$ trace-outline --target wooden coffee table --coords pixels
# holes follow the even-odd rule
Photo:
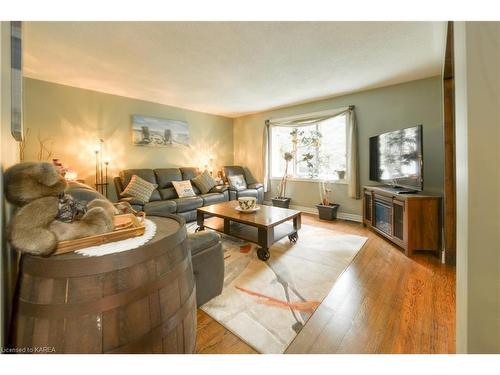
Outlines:
[[[266,262],[270,256],[269,249],[272,244],[287,236],[291,242],[295,243],[298,239],[298,231],[301,226],[301,212],[296,210],[287,209],[263,205],[259,205],[259,210],[252,213],[244,213],[235,209],[239,206],[237,201],[229,201],[200,208],[197,209],[197,221],[198,227],[196,231],[203,230],[207,228],[238,238],[255,243],[260,247],[257,252],[258,258]]]

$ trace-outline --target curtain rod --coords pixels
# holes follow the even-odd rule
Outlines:
[[[347,106],[342,107],[335,109],[322,111],[291,116],[283,118],[268,119],[264,120],[266,125],[270,125],[271,121],[281,121],[285,120],[286,121],[295,119],[306,118],[310,116],[312,117],[322,115],[326,115],[331,112],[334,113],[340,109],[341,108],[346,108],[349,110],[353,110],[355,109],[355,105],[349,105]]]

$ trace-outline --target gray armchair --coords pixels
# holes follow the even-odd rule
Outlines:
[[[229,186],[229,200],[235,200],[240,197],[253,197],[257,198],[257,203],[262,204],[264,200],[264,187],[262,183],[257,182],[251,173],[247,169],[240,166],[224,166],[223,169],[224,175],[226,179],[230,176],[239,175],[243,175],[245,179],[247,185],[247,189],[238,190],[233,187]]]

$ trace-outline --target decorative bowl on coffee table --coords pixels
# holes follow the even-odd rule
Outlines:
[[[239,211],[245,212],[249,212],[255,209],[257,201],[258,200],[254,197],[240,197],[239,199],[238,197]]]

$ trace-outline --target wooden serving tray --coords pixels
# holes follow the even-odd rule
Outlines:
[[[126,239],[143,235],[145,231],[145,225],[144,223],[145,215],[142,211],[138,217],[132,214],[115,215],[114,219],[115,231],[73,240],[61,241],[52,255],[58,255],[70,252],[91,246],[101,245],[107,243]]]

